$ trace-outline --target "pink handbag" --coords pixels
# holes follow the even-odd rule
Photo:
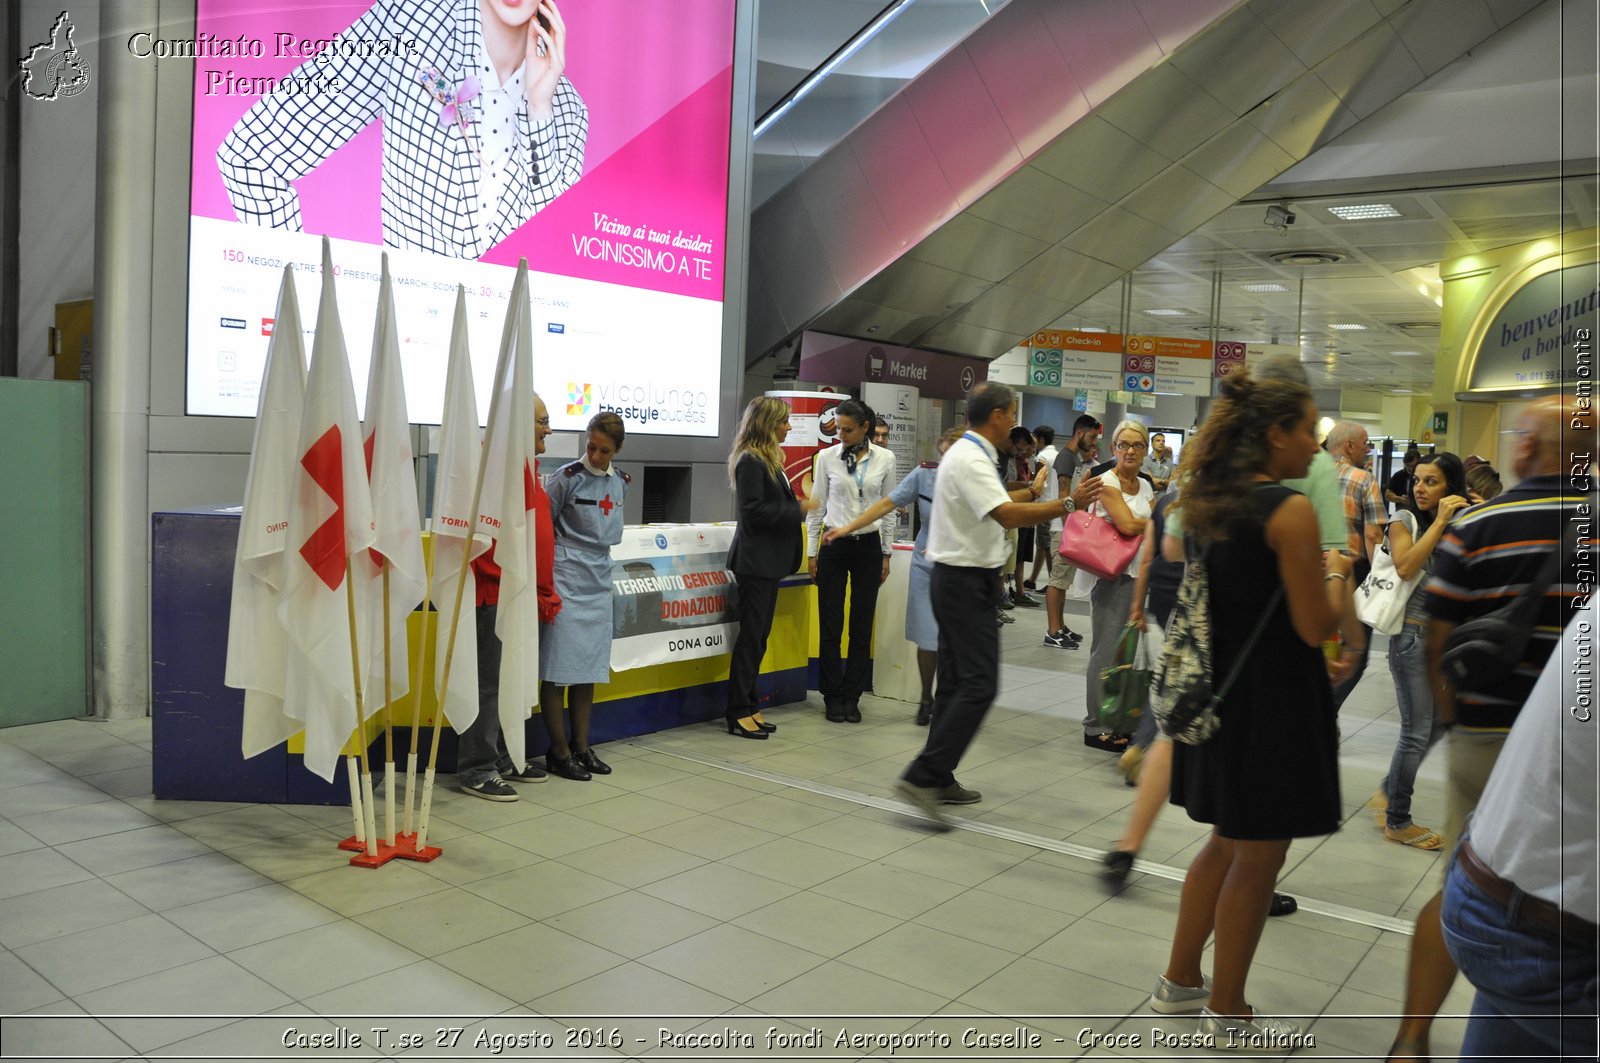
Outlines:
[[[1114,579],[1127,571],[1142,542],[1142,535],[1123,536],[1111,522],[1095,515],[1090,509],[1068,514],[1063,520],[1063,529],[1058,550],[1061,557],[1069,563],[1102,579]]]

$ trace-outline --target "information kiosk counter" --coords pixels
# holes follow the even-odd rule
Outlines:
[[[243,692],[223,685],[232,576],[240,516],[237,509],[156,513],[153,517],[152,595],[153,787],[157,798],[278,803],[345,803],[349,797],[342,777],[328,785],[303,767],[299,737],[247,761],[240,756]],[[591,735],[595,744],[723,717],[733,632],[729,598],[737,590],[722,566],[734,525],[630,526],[613,553],[615,628],[612,682],[598,686]],[[816,642],[814,593],[803,571],[783,582],[760,681],[763,706],[803,701],[811,681]],[[412,613],[408,625],[412,659],[402,664],[414,674],[421,651],[423,735],[434,723],[432,634],[444,612]],[[411,696],[393,704],[398,763],[410,747]],[[529,756],[543,755],[548,739],[536,712],[526,725]],[[445,727],[438,769],[454,770],[454,730]],[[382,759],[382,716],[370,719],[366,735]]]

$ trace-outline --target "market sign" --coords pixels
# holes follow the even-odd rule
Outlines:
[[[1473,356],[1466,380],[1466,392],[1552,390],[1578,382],[1579,351],[1588,352],[1600,327],[1600,263],[1589,263],[1543,273],[1518,289],[1490,321]]]
[[[924,398],[962,399],[978,383],[988,378],[988,362],[982,359],[943,354],[810,331],[802,335],[798,374],[802,381],[851,387],[870,382],[903,384],[917,387]]]

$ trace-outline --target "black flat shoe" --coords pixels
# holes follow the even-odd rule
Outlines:
[[[1110,885],[1119,885],[1125,882],[1133,867],[1135,853],[1122,850],[1113,850],[1105,853],[1102,858],[1103,867],[1102,874],[1103,879]]]
[[[549,774],[575,781],[589,781],[593,776],[574,756],[558,757],[552,754],[546,754],[546,766]]]
[[[757,740],[767,740],[768,732],[759,728],[753,730],[749,730],[742,726],[739,718],[729,716],[726,721],[729,733],[742,738]]]
[[[932,701],[923,701],[919,706],[915,719],[916,726],[928,726],[931,721],[933,705]]]
[[[613,769],[599,758],[591,748],[573,752],[573,759],[584,768],[593,774],[604,775],[610,775]]]
[[[851,700],[845,704],[844,711],[844,721],[851,723],[858,723],[862,721],[862,715],[857,701]]]
[[[1294,913],[1298,907],[1297,902],[1294,897],[1285,894],[1274,892],[1268,912],[1269,917],[1285,916]]]

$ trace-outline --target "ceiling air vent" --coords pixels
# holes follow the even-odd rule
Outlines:
[[[1270,256],[1272,260],[1283,265],[1298,266],[1316,266],[1336,263],[1342,261],[1345,256],[1334,252],[1307,250],[1274,253]]]
[[[1394,328],[1406,333],[1437,332],[1441,330],[1441,323],[1437,321],[1405,321],[1392,323],[1390,327]]]

